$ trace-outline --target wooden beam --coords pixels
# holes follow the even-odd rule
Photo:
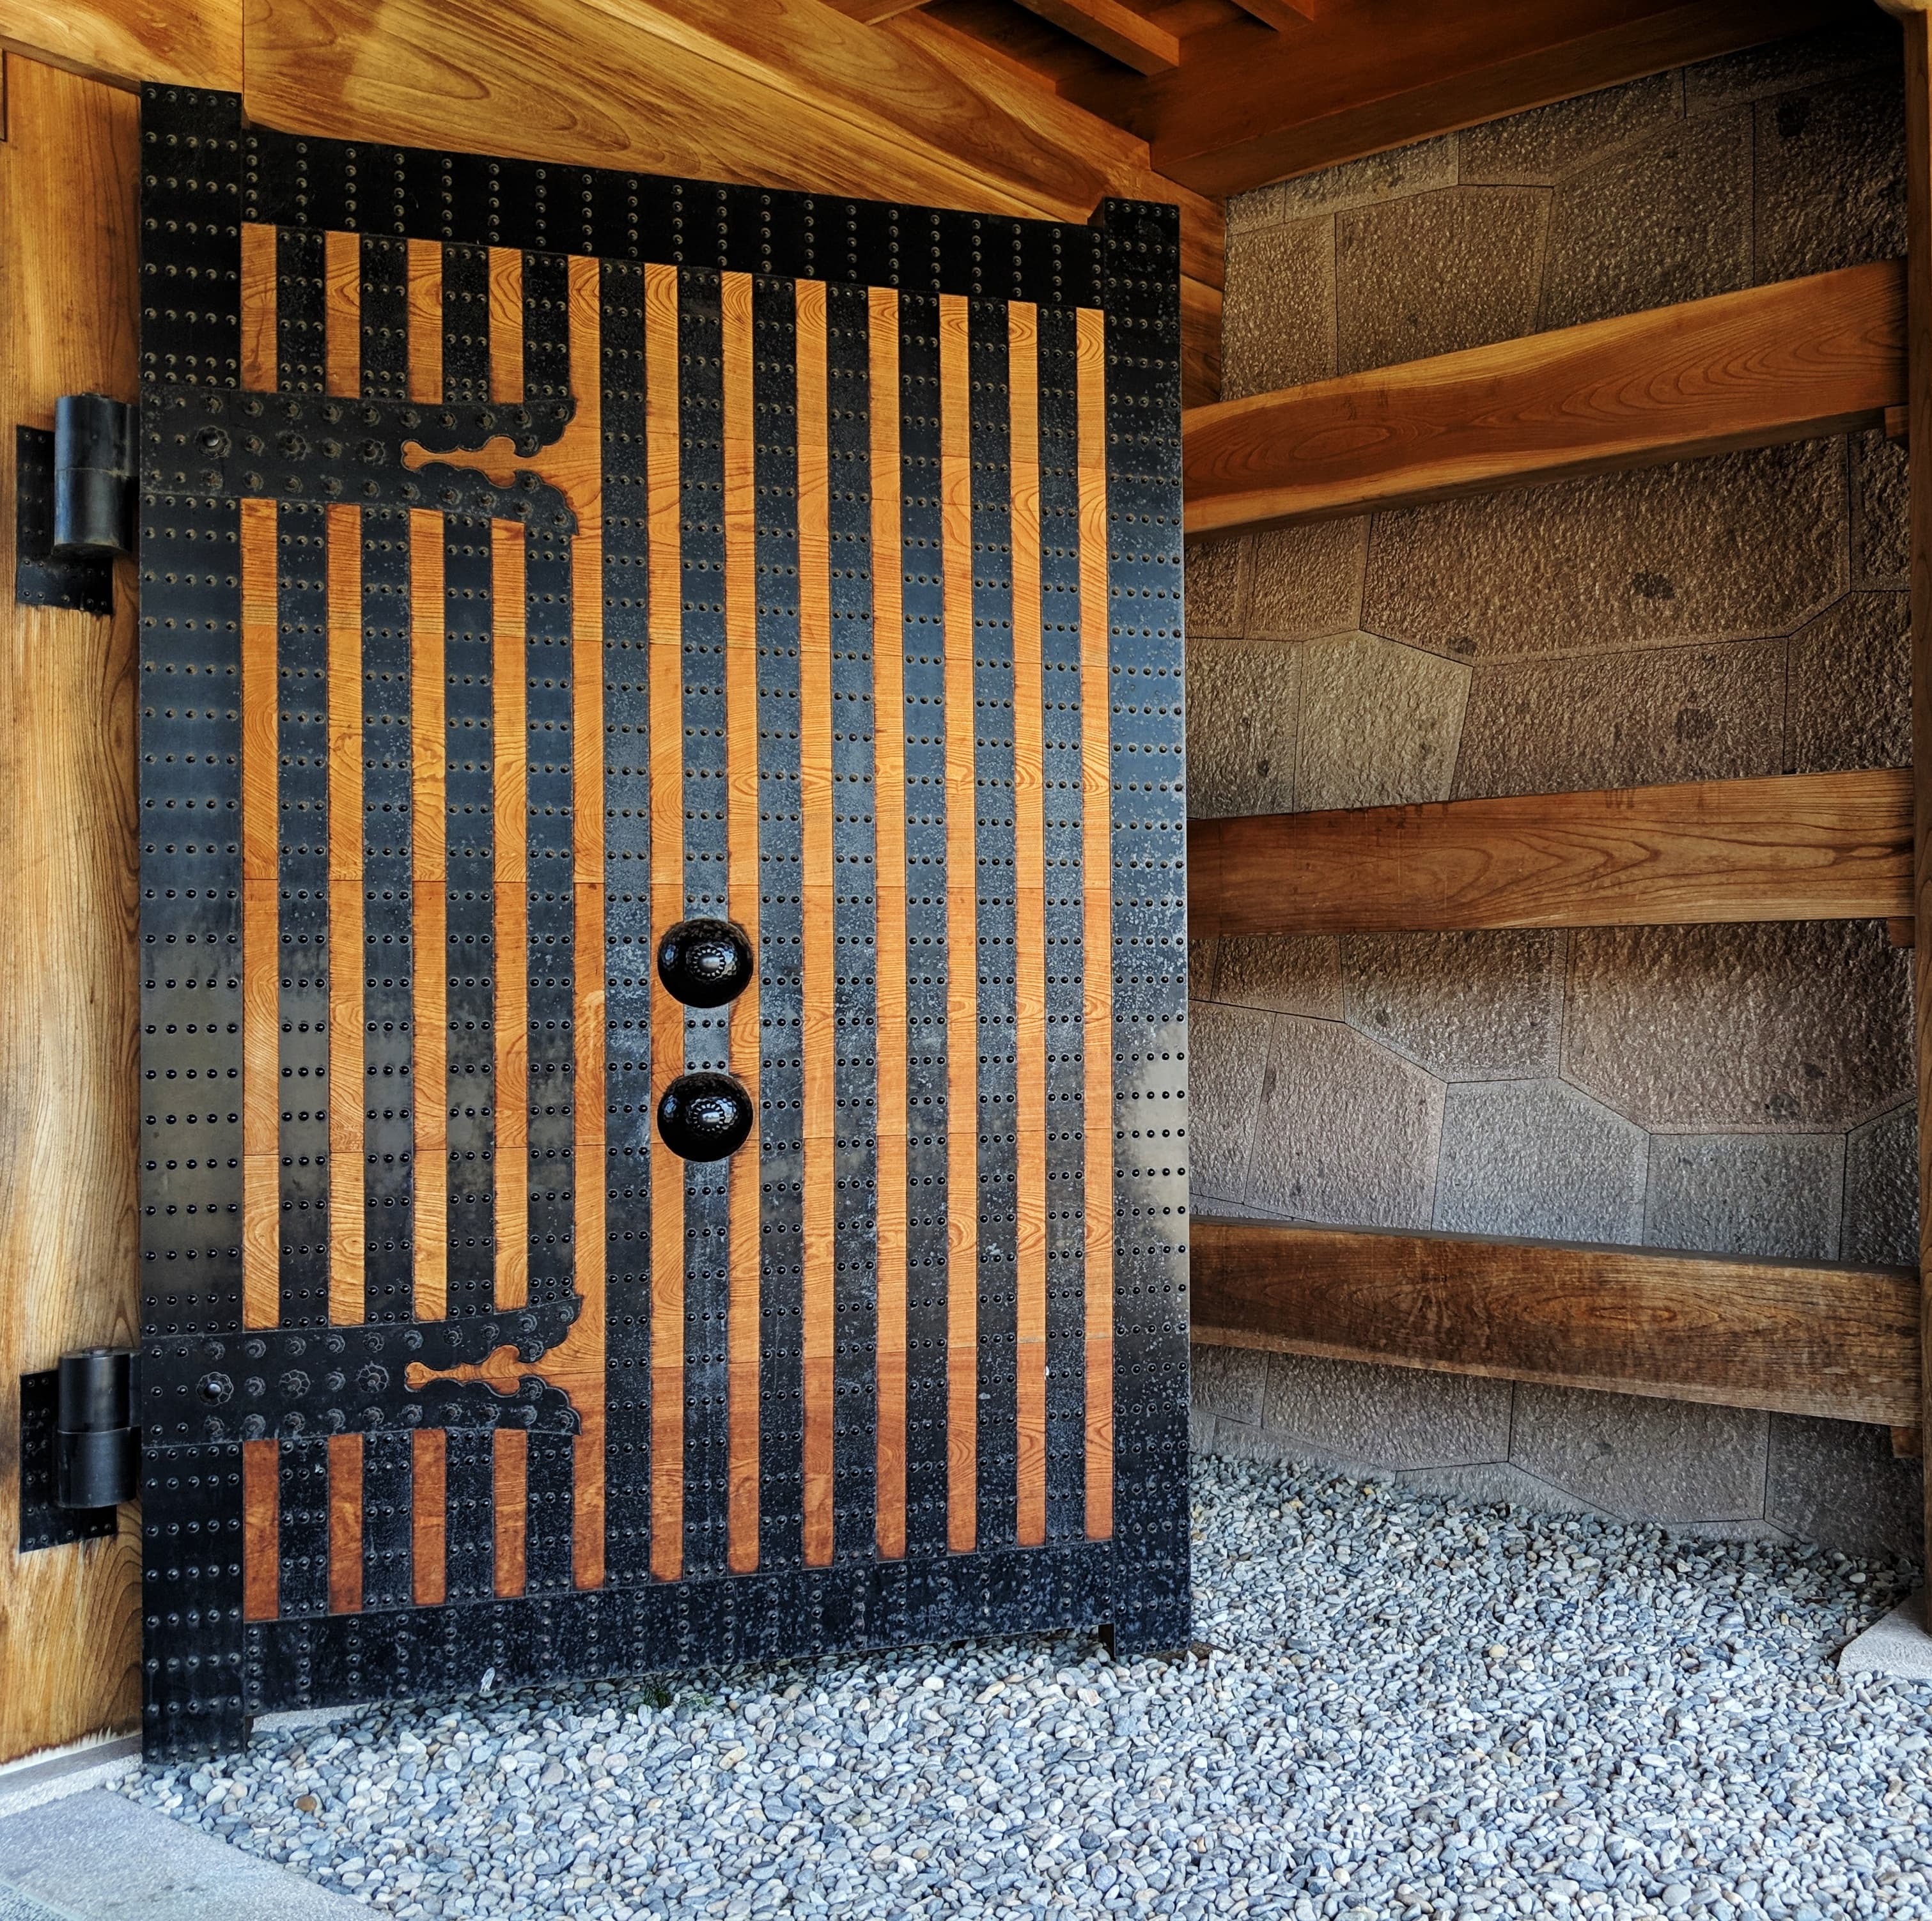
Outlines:
[[[1909,769],[1798,775],[1190,822],[1190,931],[1192,937],[1887,918],[1906,911],[1912,894],[1912,775]]]
[[[1319,0],[1234,0],[1234,4],[1250,16],[1277,31],[1295,30],[1304,22],[1318,18]]]
[[[146,79],[239,91],[242,84],[242,0],[0,0],[0,46],[50,65],[130,90]]]
[[[1100,73],[1064,80],[1063,92],[1148,139],[1157,170],[1202,192],[1225,195],[1834,22],[1846,16],[1842,0],[1360,0],[1292,31],[1268,34],[1244,21],[1191,34],[1179,70],[1144,81]]]
[[[1184,418],[1184,516],[1190,537],[1346,515],[1880,425],[1906,394],[1906,275],[1903,262],[1880,262],[1528,337],[1189,411]]]
[[[1917,1425],[1919,1413],[1918,1279],[1910,1270],[1695,1254],[1678,1251],[1196,1217],[1191,1235],[1192,1335],[1196,1341],[1899,1426]]]
[[[1176,37],[1117,0],[1018,0],[1023,7],[1143,76],[1172,71],[1180,64],[1180,43]]]

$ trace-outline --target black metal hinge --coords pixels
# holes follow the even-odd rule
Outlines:
[[[95,393],[64,396],[57,401],[54,431],[16,426],[16,600],[22,604],[64,607],[103,615],[112,613],[112,561],[133,551],[135,484],[135,411],[130,405]]]
[[[138,1356],[125,1349],[94,1348],[62,1356],[57,1368],[20,1376],[20,1551],[25,1552],[79,1540],[112,1536],[117,1527],[116,1505],[138,1497],[140,1435],[133,1419],[137,1399]]]

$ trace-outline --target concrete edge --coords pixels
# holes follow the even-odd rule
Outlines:
[[[1840,1674],[1849,1677],[1870,1674],[1918,1680],[1932,1680],[1932,1636],[1925,1626],[1925,1594],[1922,1592],[1912,1595],[1850,1641],[1840,1652],[1837,1665]]]
[[[141,1761],[141,1740],[138,1734],[98,1738],[49,1753],[32,1755],[0,1767],[0,1817],[24,1812],[70,1794],[113,1785],[137,1772]]]

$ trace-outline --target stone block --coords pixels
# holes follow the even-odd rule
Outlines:
[[[1190,997],[1206,1000],[1215,998],[1215,984],[1218,970],[1219,942],[1211,940],[1190,940],[1189,945]]]
[[[1838,1247],[1846,1143],[1841,1134],[1660,1134],[1651,1138],[1644,1238],[1650,1245],[1724,1254],[1790,1259],[1832,1260]]]
[[[1803,773],[1907,766],[1912,760],[1910,603],[1903,591],[1852,592],[1798,631],[1790,640],[1785,765],[1788,772]]]
[[[1826,82],[1874,67],[1899,67],[1902,58],[1899,28],[1881,13],[1848,8],[1842,21],[1828,28],[1774,41],[1690,66],[1683,70],[1686,110],[1693,115],[1722,112],[1744,103]]]
[[[1222,398],[1232,399],[1330,377],[1335,373],[1335,237],[1333,218],[1324,217],[1228,233],[1223,307]]]
[[[1908,1102],[1852,1131],[1847,1140],[1842,1242],[1839,1257],[1852,1262],[1906,1266],[1919,1265],[1919,1216],[1917,1161],[1918,1137],[1916,1107]]]
[[[1680,74],[1671,71],[1556,103],[1468,129],[1461,135],[1462,183],[1553,186],[1565,175],[1673,129],[1682,115]]]
[[[1922,1461],[1894,1457],[1887,1428],[1778,1413],[1771,1416],[1766,1512],[1770,1519],[1838,1553],[1874,1558],[1921,1563],[1924,1551],[1924,1485]]]
[[[1456,798],[1552,792],[1774,774],[1783,768],[1786,643],[1775,640],[1478,665],[1472,675],[1455,790]]]
[[[1190,544],[1185,556],[1185,625],[1187,639],[1241,637],[1245,628],[1250,540],[1244,535]]]
[[[1446,799],[1451,792],[1468,681],[1468,669],[1443,657],[1360,632],[1303,644],[1302,718],[1294,804],[1304,810],[1348,808]]]
[[[1760,101],[1756,104],[1755,279],[1761,285],[1904,254],[1906,247],[1905,210],[1906,160],[1902,77],[1896,68],[1886,68]]]
[[[1510,1458],[1515,1464],[1611,1514],[1666,1524],[1761,1520],[1764,1517],[1768,1417],[1762,1412],[1519,1383]]]
[[[1254,227],[1310,219],[1412,194],[1454,186],[1457,178],[1457,136],[1452,133],[1352,161],[1231,197],[1226,203],[1226,223],[1230,234]]]
[[[1856,586],[1903,588],[1909,585],[1909,463],[1905,443],[1889,440],[1882,430],[1873,430],[1850,436],[1852,509],[1852,583]]]
[[[1188,812],[1197,819],[1292,811],[1295,804],[1298,725],[1303,681],[1303,648],[1285,643],[1190,640],[1186,650]]]
[[[1250,565],[1250,589],[1245,631],[1250,639],[1296,641],[1346,633],[1358,628],[1370,529],[1367,516],[1271,529],[1254,536]]]
[[[1216,996],[1239,1005],[1311,1017],[1340,1020],[1343,1014],[1340,938],[1336,936],[1233,937],[1222,942]]]
[[[1336,372],[1354,373],[1521,336],[1534,330],[1548,195],[1539,190],[1499,188],[1438,192],[1355,209],[1336,215]]]
[[[1706,297],[1750,285],[1751,273],[1751,114],[1740,109],[1727,115],[1679,124],[1656,138],[1572,173],[1554,190],[1538,325],[1561,328]]]
[[[1641,1240],[1646,1142],[1640,1129],[1576,1089],[1556,1080],[1453,1083],[1445,1095],[1434,1221],[1438,1229],[1474,1233],[1633,1244]]]
[[[1259,1011],[1196,1000],[1190,1008],[1191,1143],[1191,1182],[1195,1197],[1238,1199],[1244,1191],[1256,1120],[1267,1068],[1270,1017]]]
[[[1190,1348],[1192,1404],[1196,1410],[1251,1425],[1261,1422],[1268,1355],[1262,1350],[1210,1344],[1196,1341]]]
[[[1276,1353],[1268,1355],[1262,1428],[1384,1468],[1438,1467],[1503,1460],[1509,1453],[1512,1386],[1507,1381]]]
[[[1557,954],[1561,936],[1546,930],[1501,930],[1478,932],[1352,936],[1341,943],[1346,1011],[1349,1023],[1445,1081],[1554,1074],[1561,1006]]]
[[[1397,1477],[1403,1485],[1424,1494],[1474,1506],[1509,1506],[1536,1512],[1601,1515],[1604,1512],[1570,1492],[1554,1486],[1508,1461],[1404,1471]]]
[[[1573,933],[1564,1051],[1564,1076],[1646,1128],[1822,1131],[1850,1128],[1894,1107],[1913,1093],[1910,951],[1890,946],[1882,922],[1864,922],[1580,929]]]
[[[1847,585],[1844,443],[1834,439],[1801,442],[1377,515],[1367,568],[1364,623],[1370,631],[1468,661],[1782,636],[1835,600]]]
[[[1325,1222],[1388,1227],[1421,1227],[1428,1224],[1443,1097],[1441,1083],[1346,1026],[1330,1022],[1277,1015],[1252,1136],[1246,1195],[1257,1204],[1281,1213]],[[1197,1042],[1196,1098],[1200,1101]]]

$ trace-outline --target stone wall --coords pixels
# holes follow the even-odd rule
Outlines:
[[[1917,1253],[1908,956],[1874,922],[1223,941],[1193,953],[1194,1194],[1203,1211],[1790,1256],[1911,1263]],[[1194,550],[1188,573],[1190,808],[1202,817],[1898,765],[1910,760],[1904,456],[1872,433],[1234,539]],[[1902,82],[1897,31],[1876,8],[1849,27],[1662,76],[1256,192],[1230,202],[1225,355],[1230,397],[1903,253]],[[1863,1551],[1918,1552],[1918,1464],[1894,1460],[1887,1432],[1844,1423],[1197,1347],[1196,1444],[1380,1471],[1487,1497],[1654,1518],[1705,1532],[1790,1532]]]

